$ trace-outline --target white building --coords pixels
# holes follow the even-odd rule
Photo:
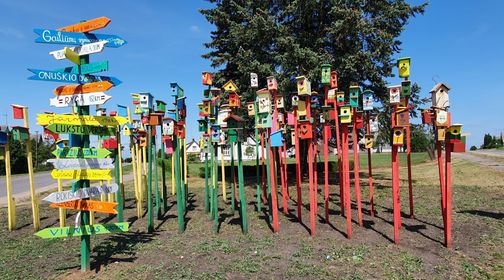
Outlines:
[[[256,143],[253,137],[247,137],[246,141],[241,143],[242,155],[242,160],[256,160]],[[218,146],[217,158],[220,162],[223,156],[225,161],[231,161],[231,146],[228,142],[228,144],[223,146]],[[235,161],[239,160],[238,159],[238,147],[236,142],[233,151],[233,156]],[[203,163],[205,157],[204,153],[200,152],[200,159]],[[259,146],[259,155],[261,158],[262,154],[260,145]],[[267,158],[267,152],[266,155]]]
[[[193,138],[192,141],[186,144],[186,148],[187,154],[200,154],[201,150],[199,144]]]

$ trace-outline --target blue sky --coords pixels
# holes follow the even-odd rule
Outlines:
[[[212,28],[199,13],[197,9],[209,7],[206,1],[79,1],[78,8],[71,7],[68,1],[22,1],[0,0],[0,60],[2,66],[0,70],[0,124],[6,123],[4,114],[8,114],[9,125],[22,123],[13,121],[9,104],[15,103],[29,106],[32,131],[41,130],[40,126],[36,126],[35,115],[46,111],[65,112],[49,106],[49,98],[54,97],[52,90],[60,84],[52,82],[29,81],[27,68],[44,69],[55,69],[72,65],[67,61],[56,61],[47,53],[62,47],[57,45],[39,44],[34,43],[36,35],[31,31],[35,28],[57,28],[83,20],[107,15],[112,21],[108,27],[98,32],[118,35],[129,41],[126,46],[116,49],[108,48],[103,53],[91,56],[92,61],[109,60],[110,71],[103,75],[113,76],[123,81],[121,85],[108,91],[113,98],[106,103],[109,111],[115,109],[116,104],[131,104],[130,93],[148,91],[157,98],[169,101],[169,83],[176,81],[184,88],[187,97],[188,113],[188,139],[198,138],[196,105],[202,98],[201,71],[210,69],[209,62],[200,57],[205,51],[203,43],[209,41]],[[451,86],[450,97],[452,121],[465,124],[463,131],[472,133],[468,140],[469,145],[480,145],[486,132],[496,135],[503,131],[501,106],[504,102],[504,86],[499,80],[503,61],[504,23],[500,14],[504,7],[504,1],[432,1],[424,16],[412,19],[401,37],[403,51],[396,56],[412,56],[411,80],[418,82],[423,87],[422,95],[427,96],[429,91],[436,82],[444,81]],[[391,84],[399,83],[399,78],[390,78]],[[411,3],[422,3],[416,0]]]

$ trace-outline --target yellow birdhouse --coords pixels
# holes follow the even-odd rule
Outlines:
[[[443,127],[439,127],[437,128],[436,139],[438,141],[445,141],[446,129]]]
[[[238,88],[236,84],[231,80],[227,82],[226,82],[223,87],[224,91],[231,92],[237,92],[238,90]]]
[[[254,102],[247,102],[247,110],[248,116],[254,116],[255,114],[255,106]]]
[[[304,76],[298,76],[300,77],[296,77],[297,83],[297,87],[298,95],[300,96],[307,95],[311,95],[311,84],[309,80]]]
[[[307,114],[306,103],[307,102],[299,100],[298,102],[297,115],[298,120],[302,120],[306,119]]]
[[[374,140],[374,136],[371,134],[367,134],[365,137],[365,148],[368,149],[373,148]]]
[[[397,128],[393,128],[393,143],[391,143],[395,146],[402,146],[404,141],[404,132],[402,127],[395,127]]]
[[[400,58],[397,60],[397,64],[399,71],[399,77],[404,78],[408,78],[410,75],[410,58],[408,57],[403,57],[405,58]]]
[[[350,106],[344,106],[340,107],[340,113],[339,115],[340,119],[340,123],[347,123],[345,124],[351,123],[352,119],[352,115]]]
[[[142,114],[143,111],[142,110],[140,106],[141,105],[136,105],[134,110],[134,114]]]
[[[276,108],[284,108],[284,100],[283,96],[276,96],[275,100],[276,106]]]
[[[123,125],[122,130],[124,136],[129,136],[133,135],[132,132],[132,128],[133,128],[131,124],[127,123],[128,124]]]

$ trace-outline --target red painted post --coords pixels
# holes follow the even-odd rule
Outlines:
[[[374,217],[375,213],[374,206],[373,185],[372,176],[372,161],[371,148],[367,148],[368,158],[368,171],[369,191],[369,198],[371,213],[371,217]],[[370,135],[370,113],[368,110],[367,115],[366,134]]]
[[[329,178],[328,149],[328,140],[330,136],[331,130],[330,132],[330,127],[328,124],[329,120],[326,120],[324,127],[324,164],[325,182],[324,191],[325,213],[325,219],[326,223],[329,223]]]
[[[281,146],[279,148],[278,146],[279,166],[280,168],[281,184],[282,199],[283,205],[283,212],[286,216],[288,214],[287,197],[287,188],[285,182],[285,177],[283,165],[283,156],[282,158],[283,150]]]
[[[297,110],[295,107],[294,112],[295,124],[294,128],[295,134],[295,148],[296,170],[296,179],[297,201],[297,205],[298,219],[301,223],[302,221],[302,204],[301,183],[301,171],[300,146],[297,116]]]
[[[317,165],[318,160],[317,143],[317,136],[314,128],[313,131],[313,137],[315,138],[314,142],[312,139],[312,146],[313,152],[314,158],[313,156],[314,162],[313,160],[314,170],[313,168],[314,176],[314,189],[313,187],[314,194],[315,214],[316,215],[318,215],[318,170]],[[316,127],[315,123],[313,126]]]
[[[358,138],[356,126],[356,110],[354,107],[353,118],[353,144],[353,148],[354,170],[354,179],[355,195],[357,204],[358,214],[358,222],[361,227],[363,225],[362,218],[362,209],[361,200],[360,183],[359,166],[358,141],[357,137]]]
[[[392,144],[392,189],[393,203],[394,237],[394,242],[399,245],[399,239],[400,217],[400,213],[399,190],[399,173],[398,150],[398,146]]]
[[[446,212],[445,214],[446,205],[445,182],[443,170],[442,148],[441,142],[442,141],[436,141],[437,153],[438,167],[440,184],[441,194],[441,207],[443,219],[443,224],[445,228],[446,226]]]
[[[308,161],[309,183],[310,205],[310,233],[313,237],[315,234],[315,210],[314,199],[313,180],[314,182],[313,173],[313,151],[311,145],[312,147],[312,139],[309,139],[308,148]]]
[[[344,176],[342,176],[342,165],[341,156],[342,152],[341,141],[341,136],[339,126],[339,121],[338,108],[337,104],[334,100],[333,102],[335,113],[335,124],[336,140],[337,148],[338,170],[339,181],[340,191],[340,210],[342,215],[344,215],[344,193],[343,189],[344,181]]]
[[[452,145],[449,140],[447,136],[445,143],[445,159],[446,157],[445,166],[445,176],[446,180],[445,185],[445,190],[446,188],[445,195],[446,200],[445,209],[445,213],[446,219],[444,231],[445,231],[445,245],[448,249],[452,247],[452,230],[451,203],[452,205],[451,196],[452,192],[451,187],[451,155]]]
[[[286,143],[284,140],[283,151],[283,160],[284,166],[283,164],[284,170],[284,175],[286,190],[287,200],[290,200],[290,195],[288,183],[288,177],[287,172],[288,174],[287,156],[287,152]]]
[[[267,197],[266,192],[267,194],[266,185],[267,185],[266,180],[266,175],[265,156],[265,151],[264,132],[265,134],[264,128],[260,134],[261,148],[262,154],[261,158],[262,168],[262,200],[265,205],[269,202],[267,202]]]
[[[409,125],[406,129],[407,159],[408,182],[409,197],[410,217],[410,218],[414,218],[414,208],[413,197],[412,182],[412,178],[411,157],[411,133]]]
[[[269,156],[268,160],[270,160],[270,171],[271,177],[270,175],[271,190],[272,208],[273,226],[273,230],[275,233],[278,232],[279,228],[278,213],[278,207],[277,194],[276,187],[275,166],[275,161],[273,152],[273,148],[271,147],[271,143],[269,135],[268,136],[268,141],[270,149],[269,150]]]
[[[344,197],[345,214],[347,222],[347,238],[351,240],[352,234],[352,223],[351,219],[352,213],[351,214],[350,178],[349,164],[348,139],[348,124],[344,123],[346,124],[342,124],[342,165],[344,181],[343,187]]]

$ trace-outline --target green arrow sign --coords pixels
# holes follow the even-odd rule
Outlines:
[[[89,225],[77,227],[61,227],[47,228],[39,231],[34,234],[37,236],[45,239],[48,238],[57,238],[88,235],[93,235],[113,233],[118,233],[127,232],[129,228],[129,222],[123,222],[121,223],[117,223],[100,225],[100,224],[93,225]]]
[[[100,148],[96,149],[97,148],[80,148],[76,147],[68,148],[70,147],[66,147],[64,148],[59,148],[53,151],[52,154],[56,156],[58,158],[105,158],[112,153],[109,150]]]
[[[57,72],[61,72],[77,74],[83,75],[88,74],[96,73],[106,71],[108,71],[109,66],[108,65],[108,61],[98,61],[100,62],[95,62],[87,64],[72,66],[74,67],[68,67],[55,70]]]
[[[118,133],[115,127],[105,127],[85,125],[79,125],[57,124],[52,124],[45,127],[49,130],[55,133],[62,134],[90,135],[110,136],[114,136]]]

